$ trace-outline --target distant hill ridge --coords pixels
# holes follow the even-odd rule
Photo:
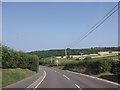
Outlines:
[[[101,51],[109,51],[110,52],[115,51],[119,51],[120,49],[117,47],[94,47],[96,48],[92,48],[80,49],[73,49],[67,48],[67,54],[70,55],[80,55],[81,53],[84,54],[96,54]],[[34,54],[38,56],[40,58],[44,58],[54,56],[64,56],[65,54],[65,50],[63,49],[56,49],[52,50],[48,50],[36,51],[29,52],[30,54]]]

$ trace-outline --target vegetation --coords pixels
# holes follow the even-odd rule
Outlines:
[[[2,86],[2,69],[0,69],[0,89]]]
[[[1,65],[2,69],[2,83],[3,87],[10,84],[14,83],[20,80],[30,76],[34,74],[38,71],[39,63],[39,59],[37,55],[34,55],[28,54],[24,52],[18,52],[5,46],[2,46],[2,54],[0,54],[2,57],[2,67]]]
[[[89,56],[83,59],[74,60],[71,58],[63,59],[65,58],[57,59],[53,56],[59,56],[63,57],[64,55],[64,50],[52,50],[40,51],[36,51],[28,53],[20,52],[15,51],[7,47],[3,46],[2,53],[2,67],[3,69],[14,68],[21,68],[26,70],[27,69],[38,72],[38,64],[43,65],[51,67],[56,67],[61,69],[74,71],[87,74],[97,75],[103,73],[109,72],[117,76],[120,75],[120,61],[118,60],[116,60],[117,57],[117,59],[120,57],[118,56],[109,56],[105,58],[106,57],[93,58],[89,57]],[[104,48],[99,48],[81,49],[69,49],[68,47],[67,52],[68,56],[71,55],[88,54],[94,54],[99,52],[100,51],[110,51],[108,52],[114,51],[118,51],[118,48],[116,47],[102,47]],[[57,60],[59,61],[58,63],[56,62]],[[12,73],[11,77],[13,75]],[[52,59],[51,57],[52,55]],[[15,78],[14,76],[13,78]]]
[[[56,61],[56,58],[53,58],[51,63],[51,58],[48,58],[40,59],[40,64],[43,65],[52,67],[56,67],[60,68],[61,69],[74,71],[82,73],[95,75],[107,72],[110,72],[116,75],[118,75],[120,70],[119,71],[120,67],[120,61],[118,61],[112,60],[112,57],[102,58],[94,58],[86,57],[85,59],[81,60],[73,60],[65,59],[67,60],[63,59],[57,59],[59,62],[57,67]]]
[[[89,57],[89,56],[82,60],[78,59],[79,60],[70,60],[70,58],[66,59],[68,60],[62,59],[64,58],[58,59],[54,58],[54,56],[59,56],[63,57],[64,55],[64,49],[60,50],[54,50],[38,51],[30,52],[30,54],[36,54],[40,59],[39,64],[42,65],[50,66],[52,67],[58,67],[62,69],[70,70],[83,73],[89,74],[93,74],[95,75],[107,72],[110,72],[116,75],[120,74],[119,73],[119,69],[120,63],[118,59],[119,56],[109,56],[105,57],[93,58]],[[69,57],[69,55],[73,55],[90,54],[95,54],[101,51],[109,51],[111,53],[113,51],[118,51],[118,47],[95,47],[97,48],[83,49],[73,49],[67,48],[67,53]],[[57,60],[59,60],[59,62],[58,66],[57,66],[56,61]],[[51,60],[51,56],[53,57],[52,62]]]
[[[95,54],[101,51],[110,51],[108,52],[114,51],[118,51],[118,47],[98,47],[94,48],[82,49],[73,49],[67,48],[67,52],[68,56],[71,55],[75,55],[88,54]],[[37,55],[41,60],[41,58],[45,58],[53,56],[59,56],[63,57],[64,55],[64,49],[60,49],[62,50],[51,50],[41,51],[37,51],[29,52],[30,54],[34,54]]]
[[[118,62],[114,62],[112,65],[112,67],[110,72],[114,73],[112,74],[120,75],[120,61],[116,61]]]
[[[38,56],[34,55],[27,54],[23,52],[18,52],[11,49],[5,46],[3,46],[2,51],[2,67],[3,69],[12,68],[17,68],[28,69],[34,71],[38,72],[36,71],[38,71],[39,60]]]
[[[15,68],[17,69],[2,69],[2,76],[3,74],[2,81],[2,87],[3,87],[16,82],[30,76],[36,73],[30,70],[26,69]]]
[[[106,60],[105,59],[101,60],[89,60],[85,61],[87,60],[83,61],[79,61],[78,63],[73,62],[73,63],[66,64],[64,67],[64,69],[70,70],[74,71],[74,70],[78,72],[89,74],[100,74],[101,73],[110,71],[112,66],[112,62],[110,60]]]
[[[2,46],[0,42],[0,69],[2,66]]]
[[[70,60],[66,59],[61,58],[61,59],[52,58],[52,59],[51,61],[51,57],[47,57],[49,58],[43,58],[39,60],[39,64],[41,65],[53,67],[51,66],[57,66],[56,60],[57,61],[58,59],[59,63],[58,61],[58,66],[63,66],[68,63],[71,62],[73,62],[75,60],[70,59],[72,60],[68,59]],[[76,62],[77,61],[75,61],[75,62]]]

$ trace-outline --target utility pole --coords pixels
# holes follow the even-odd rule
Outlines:
[[[82,54],[84,53],[80,53],[81,55],[81,61],[82,59]]]
[[[67,59],[67,48],[65,48],[65,56]]]

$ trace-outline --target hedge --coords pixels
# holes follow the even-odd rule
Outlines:
[[[11,49],[5,46],[3,46],[2,49],[2,68],[6,69],[7,68],[19,68],[28,69],[34,71],[38,72],[36,71],[38,71],[39,60],[38,56],[34,55],[27,54],[23,52],[18,52]]]
[[[118,67],[120,66],[120,63],[117,62],[112,60],[106,59],[101,59],[103,60],[100,59],[96,60],[86,60],[88,61],[84,60],[77,62],[69,63],[65,64],[64,68],[62,69],[73,70],[71,71],[77,70],[77,72],[85,73],[90,74],[99,74],[105,72],[110,72],[111,71],[113,73],[117,73],[118,71]],[[116,67],[117,69],[117,70],[115,69]]]

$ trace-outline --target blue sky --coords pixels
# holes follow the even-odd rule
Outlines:
[[[0,1],[0,43],[2,40],[2,3]]]
[[[103,2],[95,3],[92,2],[86,3],[81,2],[77,3],[51,3],[53,2],[47,3],[32,3],[34,2],[28,3],[17,3],[13,2],[15,3],[3,3],[2,12],[3,17],[2,22],[3,26],[2,31],[3,44],[4,44],[16,50],[29,51],[38,50],[55,49],[59,49],[67,47],[70,47],[70,44],[76,40],[87,31],[98,21],[109,11],[117,4],[115,3],[101,3]],[[116,12],[115,14],[110,17],[105,23],[76,46],[70,48],[85,48],[103,46],[118,46],[118,17]]]

